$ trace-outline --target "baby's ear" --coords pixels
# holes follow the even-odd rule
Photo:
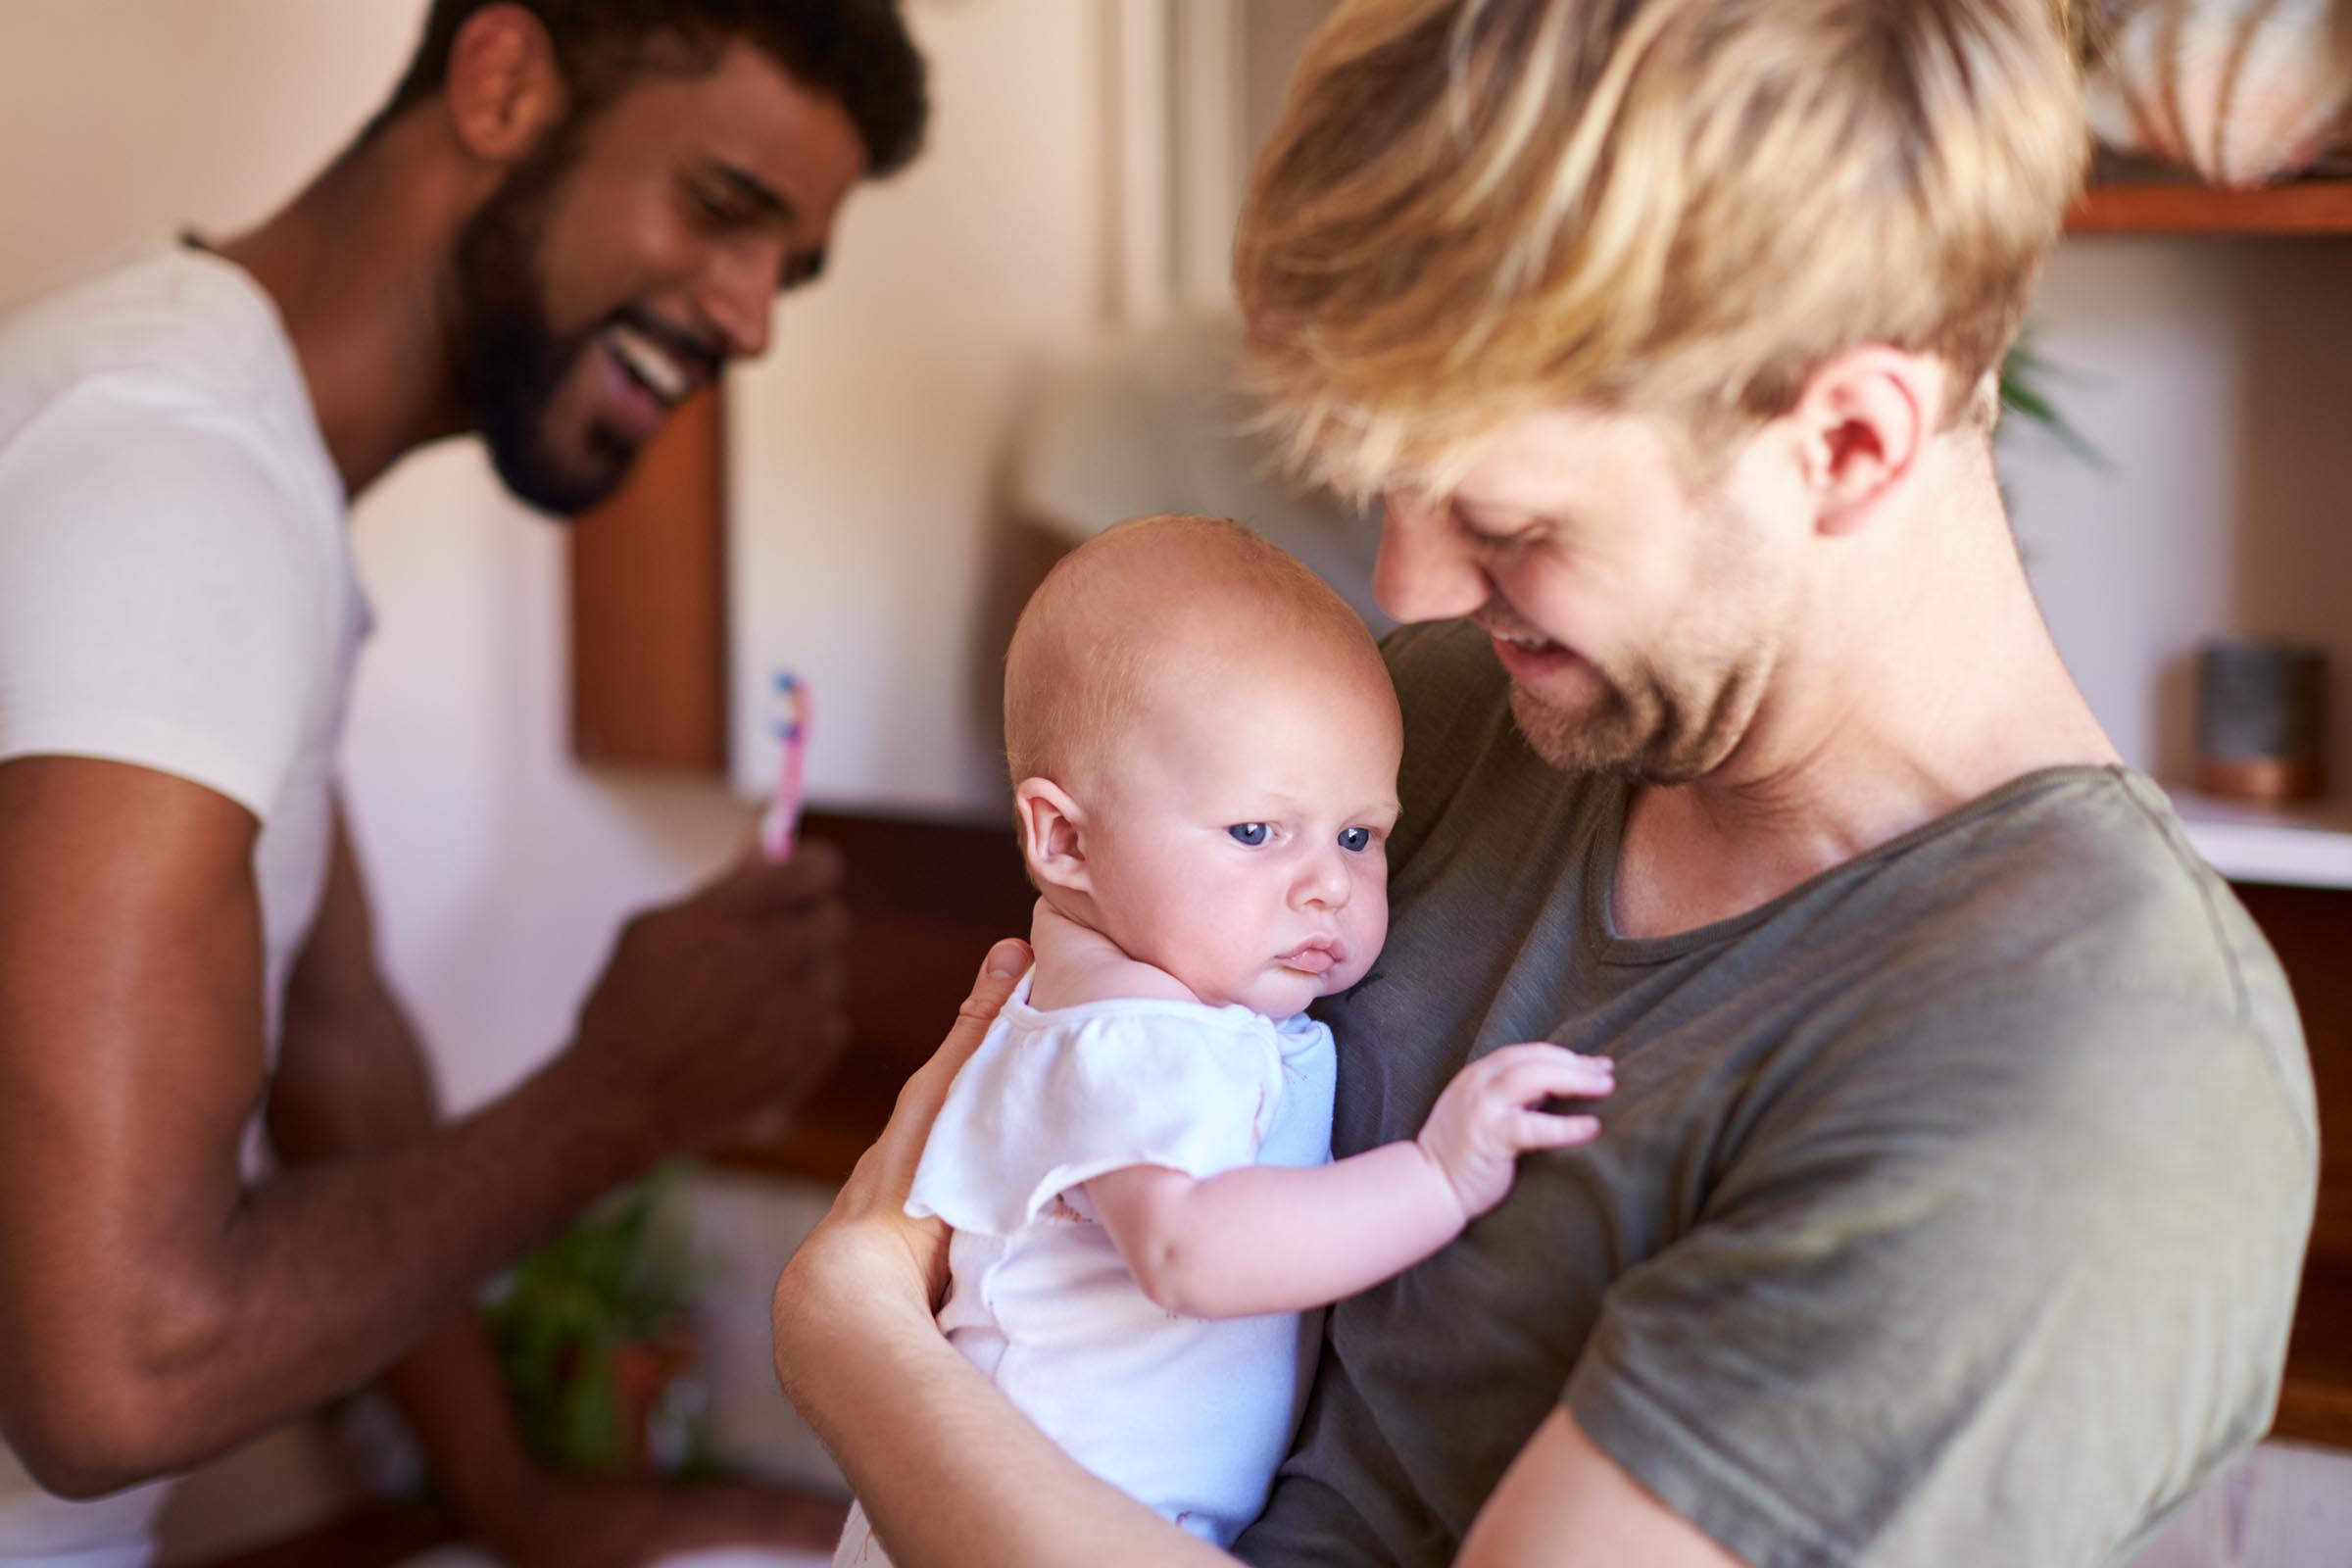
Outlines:
[[[1084,850],[1083,813],[1075,801],[1055,783],[1040,776],[1023,780],[1014,790],[1016,818],[1020,827],[1025,860],[1040,888],[1091,893],[1091,879]]]

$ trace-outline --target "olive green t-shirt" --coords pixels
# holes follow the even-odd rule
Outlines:
[[[1392,845],[1393,933],[1368,978],[1320,1009],[1342,1048],[1335,1146],[1342,1154],[1416,1134],[1441,1089],[1467,1060],[1514,1040],[1550,1039],[1618,1062],[1594,1145],[1523,1158],[1511,1198],[1432,1259],[1334,1309],[1297,1447],[1240,1553],[1266,1566],[1446,1563],[1505,1466],[1556,1405],[1665,1503],[1757,1568],[1841,1564],[2096,1568],[2268,1426],[2314,1200],[2317,1122],[2300,1030],[2277,961],[2226,885],[2196,858],[2158,789],[2124,769],[2067,768],[2032,774],[1731,920],[1659,940],[1617,937],[1608,914],[1628,785],[1549,770],[1513,729],[1503,677],[1481,634],[1453,626],[1407,630],[1387,644],[1407,718],[1402,819]]]

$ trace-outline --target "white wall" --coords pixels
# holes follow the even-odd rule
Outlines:
[[[2082,238],[2068,243],[2047,276],[2031,328],[2038,351],[2057,364],[2047,390],[2110,463],[2105,473],[2082,465],[2020,421],[2004,434],[2003,472],[2035,586],[2071,668],[2128,760],[2169,777],[2184,777],[2193,762],[2189,662],[2200,639],[2236,633],[2299,637],[2332,650],[2332,752],[2338,781],[2352,791],[2352,240]]]
[[[379,0],[364,5],[321,5],[293,0],[10,0],[0,22],[0,200],[7,219],[0,258],[0,310],[81,273],[95,261],[163,241],[184,222],[223,232],[271,209],[358,125],[391,85],[422,10],[420,0]]]
[[[999,657],[986,598],[1002,448],[1031,375],[1083,345],[1105,320],[1113,231],[1106,187],[1107,8],[1065,0],[992,0],[915,9],[910,16],[931,60],[936,107],[928,152],[911,170],[855,199],[818,294],[787,302],[770,360],[740,372],[731,389],[730,532],[735,769],[747,795],[763,791],[774,772],[773,717],[763,698],[775,669],[789,666],[808,677],[816,709],[807,773],[811,798],[871,808],[995,817],[1004,789],[994,686],[982,676]]]
[[[776,355],[738,378],[731,407],[732,730],[738,786],[755,797],[774,778],[768,684],[782,666],[808,675],[817,705],[808,787],[818,802],[999,820],[1005,803],[994,672],[1010,613],[992,566],[1001,534],[1001,459],[1033,378],[1080,352],[1109,324],[1224,297],[1230,227],[1251,140],[1270,127],[1290,61],[1331,0],[984,0],[913,11],[934,69],[937,109],[931,150],[910,172],[858,199],[839,248],[840,273],[818,297],[789,307]]]

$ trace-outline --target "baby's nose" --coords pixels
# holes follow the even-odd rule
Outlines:
[[[1311,858],[1296,887],[1296,898],[1301,905],[1333,908],[1345,906],[1352,885],[1337,849]]]

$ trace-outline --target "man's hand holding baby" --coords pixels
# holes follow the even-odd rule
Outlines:
[[[1545,1042],[1506,1046],[1467,1065],[1444,1090],[1415,1143],[1459,1204],[1464,1225],[1496,1206],[1511,1190],[1518,1155],[1533,1151],[1573,1147],[1590,1142],[1600,1132],[1594,1116],[1549,1112],[1537,1107],[1546,1099],[1596,1099],[1614,1091],[1614,1064],[1608,1057],[1585,1055]]]
[[[828,1290],[821,1278],[827,1268],[854,1268],[860,1257],[880,1260],[880,1272],[906,1288],[884,1293],[910,1305],[919,1302],[927,1318],[945,1293],[948,1228],[936,1218],[919,1219],[906,1213],[906,1202],[924,1145],[951,1082],[975,1050],[1032,959],[1027,944],[1007,938],[992,947],[955,1024],[934,1055],[902,1086],[888,1126],[860,1157],[824,1219],[798,1250],[779,1282],[773,1305],[778,1370],[792,1386],[786,1349],[793,1337],[820,1322],[819,1306],[828,1300],[857,1299],[856,1293]]]

